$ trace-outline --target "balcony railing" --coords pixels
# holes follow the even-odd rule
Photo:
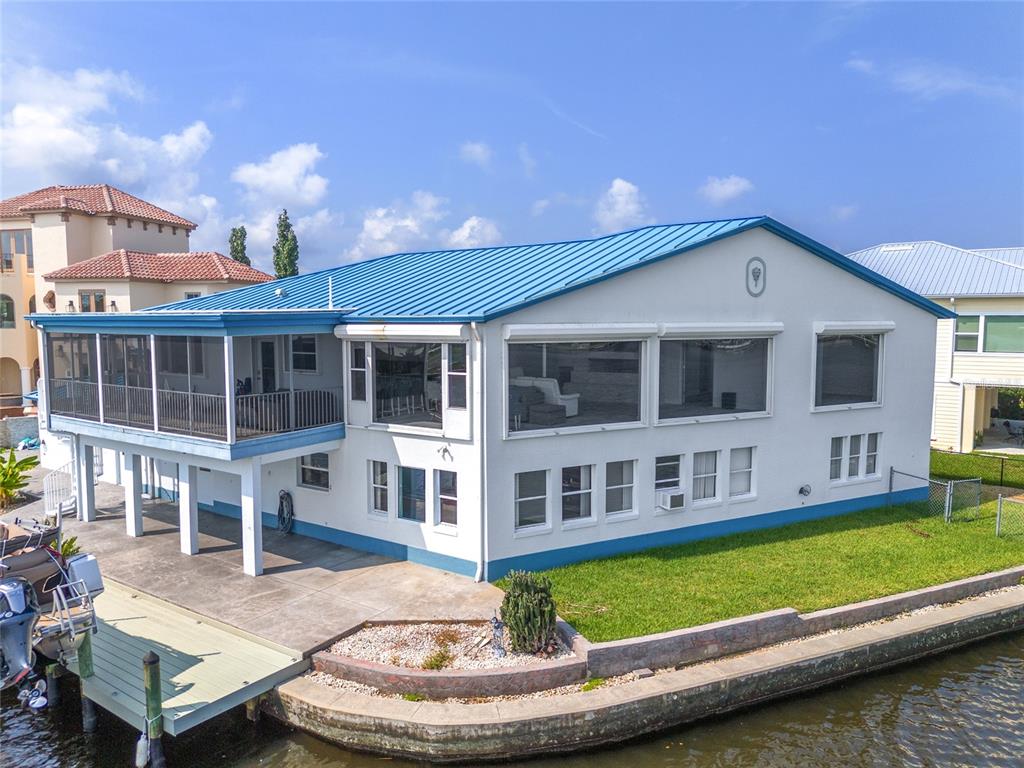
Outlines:
[[[340,423],[344,421],[343,386],[234,396],[236,439],[240,440]],[[153,406],[153,390],[146,387],[106,384],[101,387],[92,382],[67,379],[49,379],[49,410],[53,414],[144,429],[154,429]],[[228,440],[227,399],[224,395],[161,389],[156,390],[157,415],[155,428],[159,432],[190,435],[222,441]],[[100,390],[102,390],[102,416],[100,406]]]

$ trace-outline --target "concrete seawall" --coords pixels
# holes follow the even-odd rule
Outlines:
[[[570,695],[468,704],[408,701],[361,695],[324,687],[302,677],[280,686],[265,704],[265,711],[284,722],[351,749],[437,761],[473,762],[577,750],[621,741],[881,669],[1003,633],[1024,630],[1024,587],[987,594],[925,612],[900,616],[888,622],[853,627],[825,635],[818,635],[622,684]]]

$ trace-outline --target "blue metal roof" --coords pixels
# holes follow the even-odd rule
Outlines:
[[[150,324],[155,328],[172,326],[177,334],[181,326],[193,323],[212,334],[222,327],[229,333],[243,334],[253,318],[289,327],[305,312],[309,323],[318,314],[317,322],[363,323],[376,322],[485,322],[548,299],[760,226],[841,268],[939,317],[952,316],[947,310],[766,216],[754,217],[645,227],[592,239],[537,244],[397,254],[155,307],[143,312],[124,313],[132,320],[114,321],[115,315],[33,315],[32,319],[55,331],[83,325]]]
[[[1009,248],[968,250],[933,241],[883,244],[853,253],[850,258],[919,294],[935,298],[1001,296],[1024,296],[1024,248]]]

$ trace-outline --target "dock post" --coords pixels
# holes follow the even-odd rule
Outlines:
[[[46,696],[50,706],[55,706],[59,705],[60,695],[58,683],[59,681],[59,665],[55,663],[46,664],[45,670],[46,690]]]
[[[159,656],[150,649],[143,658],[143,667],[146,713],[146,730],[149,742],[149,756],[151,768],[165,768],[166,764],[162,748],[163,722]]]
[[[83,681],[94,674],[91,637],[92,633],[87,631],[77,654],[79,679]],[[83,732],[88,734],[95,732],[97,719],[95,705],[84,693],[81,693],[82,723]]]

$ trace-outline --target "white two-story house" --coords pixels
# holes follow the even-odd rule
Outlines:
[[[493,580],[515,568],[537,569],[610,554],[842,513],[886,503],[890,466],[924,477],[927,473],[936,320],[952,313],[766,216],[645,228],[589,240],[394,255],[126,314],[33,314],[45,351],[43,416],[51,428],[74,436],[81,516],[92,518],[92,453],[99,447],[124,453],[127,533],[143,535],[142,488],[179,500],[181,550],[196,552],[199,508],[240,519],[246,573],[262,572],[262,525],[275,525],[280,490],[293,496],[296,533]],[[923,498],[926,488],[902,487],[894,501]]]
[[[934,366],[935,387],[931,440],[936,449],[970,452],[983,440],[986,447],[1005,448],[1014,442],[1001,422],[1008,420],[998,412],[1000,390],[1024,388],[1024,247],[968,250],[932,241],[883,244],[851,254],[850,258],[957,313],[957,319],[945,318],[938,321]],[[1017,420],[1011,425],[1014,430],[1024,426]]]

